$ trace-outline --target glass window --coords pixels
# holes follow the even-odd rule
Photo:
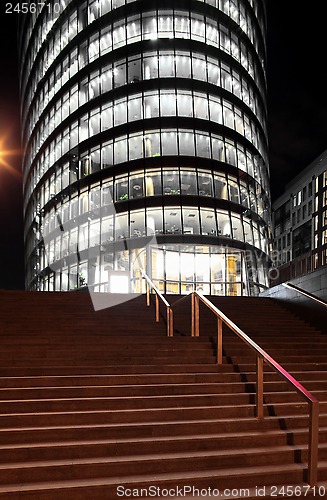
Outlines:
[[[224,100],[223,103],[224,124],[224,125],[231,128],[234,128],[234,117],[231,104]]]
[[[125,20],[121,20],[114,23],[113,32],[113,49],[115,49],[126,44],[126,35],[125,24]]]
[[[99,133],[100,131],[100,109],[98,108],[93,111],[92,112],[90,118],[90,136],[92,136]]]
[[[197,155],[200,156],[209,158],[211,157],[210,150],[210,139],[209,134],[205,133],[196,133],[196,147]]]
[[[243,219],[244,223],[244,240],[245,242],[250,244],[253,245],[253,237],[251,225],[250,221],[247,221]]]
[[[196,253],[195,256],[195,265],[196,281],[199,282],[209,282],[210,280],[210,260],[209,255],[204,253],[205,254]],[[204,293],[208,293],[208,291],[203,291]],[[197,290],[200,291],[200,290],[197,286]]]
[[[223,199],[228,200],[227,183],[225,176],[216,174],[214,176],[215,196],[220,199]]]
[[[141,30],[140,15],[136,15],[129,18],[127,25],[127,43],[134,43],[140,40],[141,38]]]
[[[100,243],[100,221],[98,220],[94,221],[91,221],[90,223],[89,234],[89,243],[90,247],[98,246]]]
[[[207,235],[216,236],[217,234],[216,222],[215,218],[215,214],[214,210],[206,209],[201,208],[200,212],[201,218],[201,226],[202,230],[201,233],[205,235]]]
[[[186,14],[186,13],[182,11],[183,12],[176,11],[175,14],[175,36],[183,38],[189,38],[190,36],[190,22],[189,18]]]
[[[179,55],[178,52],[175,59],[176,65],[176,76],[178,77],[187,78],[191,78],[191,61],[190,54],[184,55]]]
[[[207,62],[208,72],[208,82],[214,85],[220,86],[220,69],[218,65],[217,61],[214,60],[210,58],[208,58],[208,64]]]
[[[164,210],[165,232],[167,234],[176,234],[181,233],[181,212],[180,207],[165,207]]]
[[[176,132],[170,131],[172,132],[167,132],[163,131],[161,136],[162,140],[162,155],[177,155],[177,136]]]
[[[148,56],[144,58],[143,63],[143,78],[147,80],[153,78],[158,78],[158,57],[155,55],[151,55],[153,56]]]
[[[161,92],[160,99],[160,112],[161,116],[176,116],[176,97],[175,92],[174,90],[170,91],[166,90]]]
[[[204,196],[212,196],[213,194],[213,182],[212,175],[208,173],[204,173],[200,172],[198,174],[199,191],[199,195]]]
[[[229,216],[227,212],[220,211],[218,212],[217,212],[218,232],[220,234],[223,236],[230,238],[232,237],[231,230],[231,226]]]
[[[160,208],[151,208],[147,209],[147,221],[148,235],[149,233],[149,229],[152,235],[153,233],[153,229],[155,234],[161,234],[164,232],[163,229],[163,218],[162,209]]]
[[[155,12],[147,12],[145,13],[144,13],[142,21],[143,21],[143,37],[145,40],[150,39],[155,40],[158,38],[157,19]]]
[[[131,160],[138,159],[143,157],[143,143],[142,136],[138,133],[136,134],[131,134],[129,140],[129,159]]]
[[[172,52],[168,51],[164,51],[159,53],[159,78],[174,77],[175,75],[174,60],[174,56]]]
[[[180,155],[193,156],[195,155],[195,151],[194,136],[193,132],[192,132],[180,130],[178,135],[179,145],[179,153]]]
[[[144,195],[144,175],[143,171],[142,171],[130,176],[129,185],[130,198],[134,198],[143,197]]]
[[[198,93],[194,93],[194,117],[208,120],[209,118],[208,105],[208,101],[207,97],[203,96],[202,95]]]
[[[126,62],[124,61],[117,61],[114,66],[113,75],[114,73],[114,87],[119,87],[124,85],[127,83],[126,74]]]
[[[142,70],[141,59],[138,55],[138,57],[135,57],[129,58],[128,65],[128,81],[131,83],[137,83],[142,80]]]
[[[115,164],[119,164],[119,163],[127,161],[127,141],[126,137],[122,138],[121,138],[115,142],[114,153],[114,160]]]
[[[106,182],[106,184],[102,186],[102,206],[109,205],[111,205],[113,201],[113,183],[111,180],[110,182]]]
[[[126,98],[124,98],[117,101],[115,101],[114,110],[114,125],[116,126],[127,123],[127,107]]]
[[[101,78],[102,92],[104,93],[110,91],[113,87],[113,71],[110,64],[110,66],[105,67],[102,71]]]
[[[195,171],[189,169],[187,170],[181,170],[181,193],[185,195],[196,195],[197,193],[197,182],[196,175]]]
[[[145,118],[149,118],[158,117],[159,115],[159,97],[158,92],[146,92],[144,96],[144,112]]]
[[[102,148],[102,160],[103,168],[106,168],[113,165],[113,145],[112,141],[109,142],[104,144]]]
[[[105,244],[110,242],[113,241],[114,237],[114,231],[113,233],[114,225],[113,216],[107,216],[102,219],[101,234],[101,244]]]
[[[130,236],[133,237],[141,237],[146,235],[145,228],[145,214],[144,210],[137,210],[139,211],[134,211],[130,212]]]
[[[204,56],[198,55],[193,58],[192,64],[193,62],[193,68],[192,66],[193,72],[193,78],[199,80],[205,81],[207,80],[206,73],[206,62]]]
[[[192,117],[193,115],[193,109],[192,96],[190,91],[185,91],[182,93],[178,93],[177,98],[177,104],[178,114],[179,116],[183,116]]]
[[[153,157],[159,156],[161,155],[160,148],[160,136],[158,130],[157,132],[149,133],[145,135],[144,140],[144,148],[145,156],[148,157],[154,156]]]
[[[234,181],[230,179],[228,180],[229,196],[230,201],[237,203],[239,203],[240,202],[239,197],[239,190],[237,182]]]
[[[165,169],[163,172],[163,190],[164,194],[168,195],[173,194],[180,194],[179,175],[179,173],[177,169]]]
[[[197,208],[184,208],[182,212],[183,212],[183,233],[186,234],[200,234],[199,213],[199,212]]]
[[[112,103],[111,103],[102,107],[101,120],[101,130],[103,131],[113,127],[113,107]]]
[[[129,234],[128,217],[129,216],[125,213],[121,214],[116,214],[115,219],[115,239],[118,240],[128,238]]]
[[[209,106],[210,108],[210,117],[211,121],[213,121],[217,123],[223,123],[222,114],[222,106],[221,101],[220,99],[213,96],[210,96]]]
[[[161,171],[159,170],[153,170],[155,171],[150,171],[146,172],[145,182],[146,186],[146,194],[147,196],[160,195],[162,194],[161,177]]]
[[[129,196],[128,193],[128,180],[126,175],[124,176],[120,176],[116,178],[115,187],[115,201],[120,201],[127,200]]]
[[[242,223],[240,219],[240,216],[232,216],[232,232],[233,238],[242,241],[244,241],[244,237]]]

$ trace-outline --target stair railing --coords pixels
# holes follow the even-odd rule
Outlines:
[[[296,292],[307,297],[312,300],[318,303],[323,306],[327,307],[327,302],[313,294],[289,282],[285,283],[282,283],[282,287],[283,286]]]
[[[268,365],[296,390],[297,393],[304,398],[309,405],[309,412],[310,416],[309,427],[308,458],[308,483],[313,487],[317,482],[318,454],[319,414],[319,401],[308,391],[289,373],[270,356],[209,300],[205,297],[197,292],[192,292],[192,336],[198,337],[200,334],[200,301],[217,316],[217,364],[222,364],[223,360],[223,322],[231,330],[249,347],[256,353],[256,416],[260,419],[264,419],[263,382],[263,377],[264,373],[263,366],[264,361]]]
[[[143,287],[142,286],[142,281],[144,278],[146,285],[146,301],[148,308],[151,304],[151,292],[155,293],[155,314],[156,322],[160,322],[160,300],[164,305],[166,309],[167,336],[172,338],[174,329],[173,326],[173,311],[169,303],[163,295],[146,274],[141,268],[140,270],[140,290],[142,291]]]
[[[309,405],[309,428],[308,451],[308,483],[312,486],[316,485],[318,478],[318,447],[319,425],[319,401],[299,382],[246,334],[231,320],[209,300],[201,294],[195,291],[177,301],[174,305],[188,297],[191,296],[192,306],[192,318],[191,335],[198,338],[200,334],[200,301],[217,316],[217,364],[223,364],[223,323],[231,330],[249,347],[256,353],[256,415],[258,419],[264,419],[264,362],[268,365],[288,383],[292,386],[295,390]],[[140,290],[142,290],[142,280],[144,279],[146,283],[146,298],[147,306],[151,305],[151,290],[155,295],[156,321],[160,322],[160,304],[159,299],[163,302],[166,308],[167,326],[167,336],[173,336],[173,311],[172,307],[163,295],[153,283],[143,270],[140,270]]]

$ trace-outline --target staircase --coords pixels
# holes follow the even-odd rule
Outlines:
[[[266,487],[265,498],[270,498],[273,485],[303,486],[303,498],[321,498],[323,491],[306,491],[308,424],[308,405],[267,367],[265,375],[265,419],[258,422],[254,416],[255,384],[255,358],[233,334],[224,331],[224,362],[222,366],[215,365],[215,324],[210,313],[201,309],[201,337],[191,338],[188,331],[190,305],[187,299],[177,305],[175,315],[178,334],[167,339],[164,322],[154,323],[154,308],[146,308],[144,296],[102,311],[94,312],[88,293],[0,292],[0,394],[0,499],[57,500],[65,495],[69,500],[129,498],[122,493],[153,487],[164,489],[186,488],[187,498],[201,498],[189,488],[220,490],[223,499],[223,489],[235,489],[233,498],[257,498],[256,489]],[[271,299],[233,298],[211,298],[213,302],[320,399],[319,483],[322,488],[327,481],[327,337]],[[137,498],[148,498],[144,490]],[[284,497],[279,488],[277,497]]]

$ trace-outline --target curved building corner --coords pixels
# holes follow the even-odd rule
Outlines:
[[[195,289],[211,295],[256,295],[268,286],[270,235],[270,205],[267,145],[265,60],[266,56],[266,14],[264,0],[190,0],[186,1],[86,0],[49,0],[35,13],[24,17],[20,31],[22,120],[24,147],[24,196],[26,264],[26,288],[32,290],[70,290],[89,285],[96,291],[110,291],[109,278],[113,272],[131,273],[137,292],[139,268],[144,268],[157,286],[166,293],[187,293]]]

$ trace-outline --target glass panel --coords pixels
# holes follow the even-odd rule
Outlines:
[[[144,174],[143,172],[139,172],[130,177],[130,198],[134,198],[143,197],[144,195]]]
[[[217,236],[217,233],[215,215],[215,214],[214,210],[205,209],[201,208],[200,212],[201,218],[201,225],[202,229],[201,233],[205,235]]]
[[[161,177],[161,171],[159,170],[154,170],[156,171],[151,171],[146,173],[145,181],[146,187],[146,195],[149,196],[158,195],[162,194]]]
[[[168,234],[176,234],[181,233],[181,212],[179,207],[168,207],[164,209],[165,227],[165,233]]]
[[[216,175],[215,173],[214,178],[215,192],[215,196],[220,199],[223,199],[228,200],[227,183],[225,176],[221,175]]]
[[[165,169],[163,172],[163,192],[168,195],[171,194],[180,194],[179,175],[179,174],[178,170],[174,169]]]
[[[154,208],[152,209],[148,209],[147,212],[147,224],[148,234],[152,235],[154,231],[154,234],[161,234],[164,232],[163,229],[163,218],[162,209],[160,208]]]
[[[191,195],[196,195],[197,193],[197,182],[196,175],[195,171],[186,170],[181,170],[181,192],[182,194]]]
[[[198,209],[189,208],[185,208],[184,210],[183,208],[183,234],[200,234],[199,215],[199,213]]]
[[[219,211],[218,213],[217,211],[218,229],[218,233],[226,237],[231,238],[231,226],[229,216],[227,212],[225,212]]]
[[[145,214],[144,210],[140,211],[130,212],[130,236],[135,238],[136,237],[146,236],[145,227]]]
[[[212,196],[213,194],[213,181],[212,176],[211,174],[203,173],[199,172],[198,175],[199,191],[199,195],[204,196]]]

